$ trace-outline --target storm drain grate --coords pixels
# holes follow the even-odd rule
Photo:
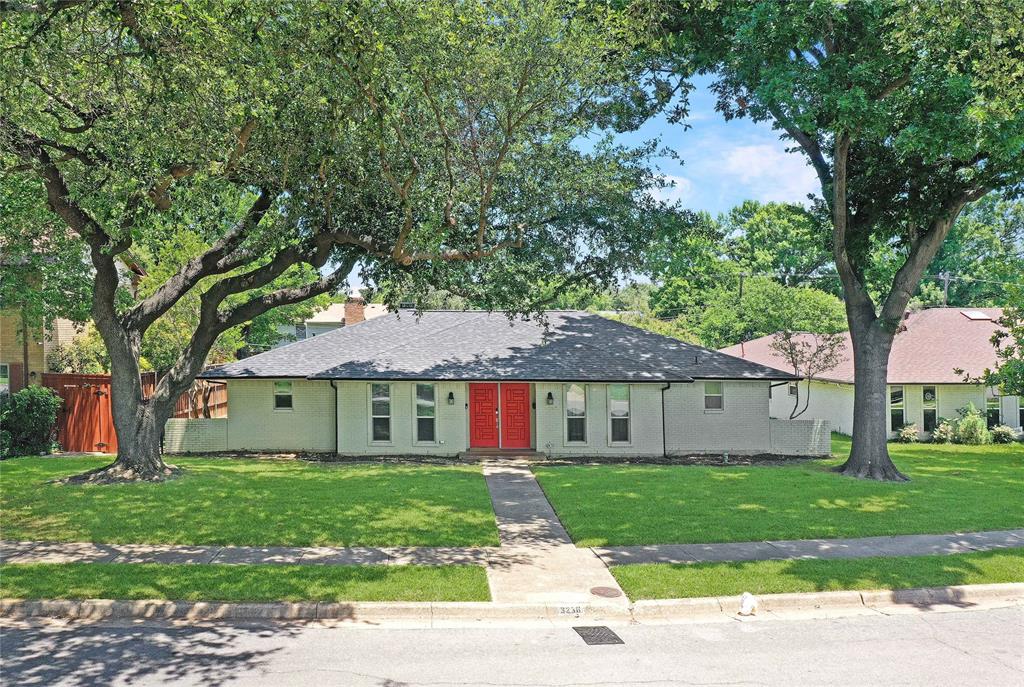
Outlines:
[[[623,640],[607,626],[577,626],[573,628],[585,642],[588,645],[605,645],[624,644]]]

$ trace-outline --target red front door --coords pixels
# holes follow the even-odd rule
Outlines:
[[[528,383],[502,383],[501,388],[501,448],[531,448],[531,418],[530,387]]]
[[[477,448],[495,448],[499,446],[498,420],[498,383],[470,383],[469,388],[470,438],[470,447]]]

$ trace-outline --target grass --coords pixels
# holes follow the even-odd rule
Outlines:
[[[613,567],[612,573],[632,600],[738,595],[746,591],[757,594],[846,590],[885,590],[970,584],[1017,582],[1024,581],[1024,550],[1016,549],[963,554],[853,559],[770,561],[689,564],[642,564]]]
[[[4,539],[128,543],[319,546],[467,546],[499,544],[488,491],[478,466],[418,466],[310,463],[292,460],[176,457],[174,462],[186,471],[181,477],[168,482],[110,485],[65,485],[49,483],[52,479],[85,471],[110,461],[101,457],[25,457],[0,462],[0,514]]]
[[[896,465],[913,480],[907,483],[881,483],[844,477],[830,470],[843,461],[839,458],[780,466],[708,467],[686,466],[590,466],[542,467],[535,470],[541,485],[578,546],[667,544],[847,537],[1024,528],[1024,444],[1007,445],[967,446],[918,444],[914,445],[891,444],[890,451]],[[837,437],[832,445],[835,455],[848,455],[849,439]]]
[[[45,599],[145,599],[231,602],[254,601],[490,601],[485,569],[477,566],[345,566],[211,565],[71,563],[67,564],[9,564],[0,566],[0,598]]]

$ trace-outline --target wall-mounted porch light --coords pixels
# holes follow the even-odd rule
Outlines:
[[[546,400],[545,401],[546,405],[554,405],[554,400],[553,393],[549,391],[546,396]]]
[[[451,406],[455,404],[454,392],[450,391],[449,392],[447,396],[447,404]]]

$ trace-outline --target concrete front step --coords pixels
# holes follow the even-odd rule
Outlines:
[[[477,448],[462,452],[457,455],[460,460],[479,460],[489,458],[505,458],[513,460],[517,459],[532,460],[546,458],[546,454],[542,452],[526,449],[503,449]]]

